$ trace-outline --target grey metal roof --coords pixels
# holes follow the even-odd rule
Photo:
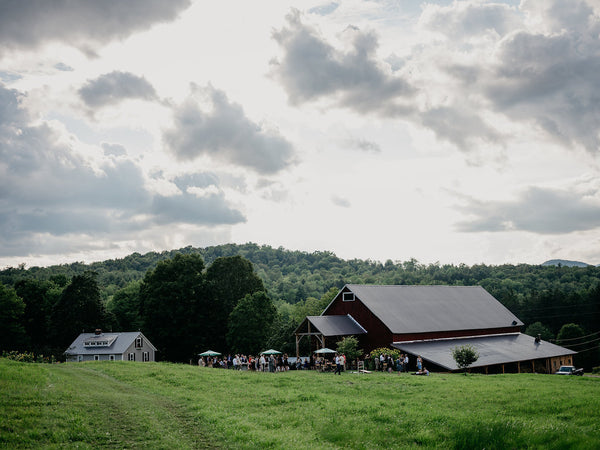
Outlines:
[[[330,316],[307,316],[306,318],[319,332],[325,336],[346,336],[350,335],[363,334],[367,333],[365,329],[349,315],[332,315]]]
[[[365,306],[385,324],[393,334],[416,333],[439,331],[468,330],[523,326],[521,321],[481,286],[444,286],[440,285],[426,286],[392,285],[365,285],[349,284],[346,285]]]
[[[127,349],[135,340],[140,335],[144,340],[144,345],[148,345],[152,350],[156,351],[156,349],[146,337],[140,331],[135,332],[111,332],[98,335],[94,333],[82,333],[77,337],[65,352],[66,354],[77,355],[116,354],[123,354]],[[92,341],[99,341],[106,340],[111,344],[107,346],[85,346],[83,342]]]
[[[472,345],[479,354],[479,359],[470,367],[482,367],[497,364],[501,364],[575,354],[576,352],[545,341],[535,342],[535,338],[521,333],[511,333],[507,334],[462,338],[433,340],[427,341],[396,342],[391,345],[401,351],[420,356],[425,360],[425,366],[428,361],[449,370],[459,369],[451,354],[453,348],[464,345]]]

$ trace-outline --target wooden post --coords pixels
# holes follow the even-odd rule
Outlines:
[[[505,366],[506,365],[502,364],[502,372],[504,375],[505,371]]]
[[[520,371],[520,362],[517,362],[518,366],[518,373],[522,373]]]

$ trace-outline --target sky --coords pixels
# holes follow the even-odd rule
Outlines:
[[[0,0],[0,268],[24,264],[29,267],[120,258],[132,253],[247,242],[309,252],[331,251],[341,258],[404,261],[413,258],[424,264],[537,264],[556,258],[600,264],[600,0],[447,1],[424,2],[404,0],[288,1],[284,0],[203,2],[190,0],[70,1]]]

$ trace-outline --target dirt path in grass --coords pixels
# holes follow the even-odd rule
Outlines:
[[[48,386],[46,390],[47,403],[54,404],[53,408],[48,408],[48,421],[58,419],[56,426],[64,432],[54,436],[54,440],[83,443],[93,447],[102,446],[121,448],[212,448],[211,442],[199,429],[198,423],[184,407],[165,397],[147,392],[85,366],[65,364],[55,370],[49,371]]]

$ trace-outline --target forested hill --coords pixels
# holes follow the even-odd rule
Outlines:
[[[189,247],[163,252],[135,253],[123,258],[88,264],[78,263],[58,265],[43,268],[31,267],[6,268],[0,272],[0,283],[10,286],[21,278],[51,279],[59,284],[67,282],[73,276],[91,270],[97,273],[103,299],[107,301],[115,292],[140,279],[161,260],[170,259],[176,254],[200,254],[208,266],[218,257],[240,255],[252,262],[258,275],[262,278],[269,294],[274,301],[294,304],[309,297],[319,298],[332,287],[340,288],[347,283],[386,284],[416,284],[481,285],[497,298],[526,323],[540,321],[553,330],[565,323],[568,316],[588,330],[595,331],[600,320],[600,266],[575,267],[532,265],[459,265],[421,264],[415,260],[401,262],[388,260],[384,263],[367,260],[344,260],[329,252],[300,252],[249,243],[244,245],[230,244],[200,248]]]

